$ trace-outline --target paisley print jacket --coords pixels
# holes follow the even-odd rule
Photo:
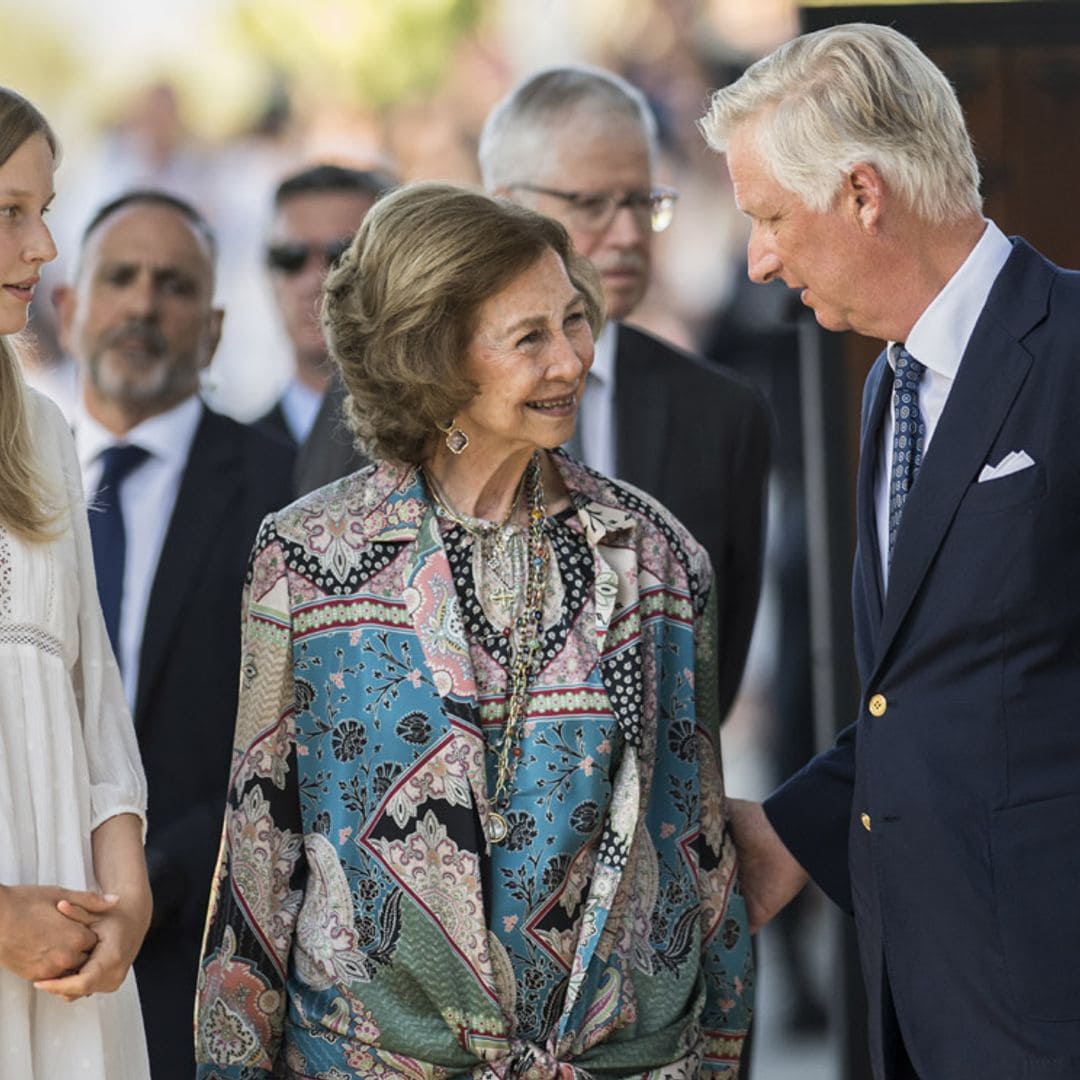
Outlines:
[[[752,973],[746,917],[725,822],[714,687],[715,639],[709,559],[681,525],[647,495],[555,455],[573,510],[550,525],[561,573],[563,615],[545,630],[543,666],[531,690],[507,840],[488,846],[485,832],[491,764],[484,731],[496,730],[504,704],[476,668],[489,655],[477,643],[479,620],[462,601],[437,517],[416,469],[384,462],[315,492],[264,521],[249,568],[243,669],[229,798],[204,947],[196,1017],[199,1077],[235,1080],[285,1076],[340,1080],[355,1076],[441,1078],[734,1077],[752,1004]]]

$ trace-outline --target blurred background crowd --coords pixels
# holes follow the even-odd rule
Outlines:
[[[699,345],[731,295],[744,236],[732,208],[723,161],[708,152],[695,127],[710,88],[728,82],[746,63],[797,32],[792,0],[593,0],[588,4],[523,0],[316,0],[299,6],[280,0],[180,0],[165,6],[113,0],[91,6],[68,0],[43,0],[32,8],[1,3],[0,71],[54,118],[64,143],[53,224],[61,258],[46,270],[45,288],[64,277],[80,231],[93,210],[119,192],[136,185],[161,187],[187,197],[207,215],[221,242],[217,297],[229,315],[206,389],[212,405],[243,420],[260,415],[275,398],[291,372],[288,350],[277,325],[262,257],[273,189],[281,176],[307,162],[331,161],[363,168],[387,167],[405,180],[437,178],[477,183],[476,141],[487,111],[522,74],[546,64],[584,61],[618,72],[645,91],[660,121],[663,152],[657,179],[681,191],[675,222],[658,241],[652,291],[634,320],[684,345]],[[62,397],[66,378],[47,303],[35,309],[37,375]]]

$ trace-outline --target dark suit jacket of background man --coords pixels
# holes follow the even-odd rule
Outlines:
[[[289,426],[281,402],[280,397],[267,411],[252,421],[251,426],[279,440],[295,446],[295,439]]]
[[[147,856],[154,896],[153,924],[135,963],[154,1080],[191,1079],[195,1069],[191,1021],[200,948],[210,884],[220,838],[240,678],[241,601],[248,556],[263,515],[290,502],[294,450],[252,429],[204,408],[183,475],[152,586],[140,654],[135,721],[149,788]]]
[[[791,851],[835,900],[855,913],[870,1009],[871,1055],[878,1078],[890,1076],[886,1064],[899,1027],[917,1072],[928,1080],[976,1080],[1012,1076],[1044,1080],[1080,1077],[1080,367],[1080,273],[1058,270],[1022,241],[1016,240],[969,341],[945,408],[903,512],[884,601],[881,588],[873,487],[891,378],[883,353],[869,375],[864,399],[857,510],[858,546],[853,584],[855,643],[862,687],[858,721],[766,803],[767,816]],[[1034,466],[979,484],[978,475],[1013,451],[1027,451]]]
[[[615,475],[648,492],[663,503],[706,548],[714,566],[718,607],[719,692],[720,716],[726,715],[738,691],[757,609],[763,558],[766,484],[769,465],[770,419],[763,398],[751,384],[735,373],[691,355],[639,329],[617,323],[615,370]]]
[[[295,491],[299,497],[370,464],[370,460],[355,447],[352,435],[345,422],[342,411],[346,394],[339,376],[335,375],[328,386],[310,433],[298,452],[295,474]]]

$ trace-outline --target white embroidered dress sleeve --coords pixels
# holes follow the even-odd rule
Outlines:
[[[54,540],[31,544],[0,527],[0,774],[0,882],[7,884],[55,884],[74,889],[95,888],[90,835],[94,827],[113,815],[130,812],[144,817],[147,794],[137,744],[98,604],[81,483],[70,432],[57,407],[32,391],[27,398],[32,439],[42,473],[63,505],[59,534]],[[80,1075],[91,1080],[144,1080],[149,1075],[138,999],[132,974],[115,994],[97,995],[70,1004],[43,992],[4,969],[0,972],[0,1075],[38,1078]]]

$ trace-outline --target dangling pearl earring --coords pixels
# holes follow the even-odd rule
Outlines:
[[[445,445],[453,454],[460,455],[469,445],[469,438],[466,432],[455,424],[452,418],[446,425],[436,425],[446,434]]]

